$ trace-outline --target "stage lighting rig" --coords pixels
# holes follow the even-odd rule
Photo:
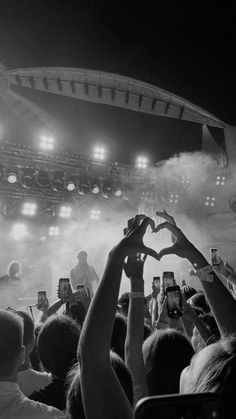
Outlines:
[[[102,197],[106,199],[110,198],[112,195],[112,186],[111,182],[107,181],[104,181],[102,187]]]
[[[114,187],[113,190],[113,194],[114,196],[120,198],[118,197],[122,197],[122,189],[118,186],[116,187]]]
[[[50,136],[43,135],[42,134],[41,139],[40,145],[43,150],[45,150],[50,151],[54,149],[54,138]]]
[[[217,175],[216,180],[216,182],[215,182],[217,186],[224,186],[226,181],[226,176],[222,175]]]
[[[0,180],[3,180],[4,178],[5,171],[5,167],[1,164],[0,165]]]
[[[65,183],[65,187],[69,192],[73,192],[76,188],[76,182],[74,180],[70,179],[71,180],[67,180]]]
[[[98,146],[94,148],[93,155],[94,160],[100,161],[104,161],[105,159],[105,151],[104,147]]]
[[[43,170],[39,170],[39,171],[36,176],[36,182],[41,188],[45,188],[50,186],[51,183],[49,175],[47,171]]]
[[[30,168],[27,168],[23,170],[21,182],[24,187],[27,188],[32,188],[34,186],[35,182],[35,176],[34,178],[35,173],[34,169]]]
[[[55,171],[54,178],[53,176],[52,186],[53,190],[58,192],[63,191],[65,186],[64,183],[64,173],[60,171]]]
[[[15,184],[18,180],[18,178],[17,173],[13,172],[9,172],[7,175],[7,181],[12,184]]]
[[[148,158],[144,156],[138,156],[136,162],[136,168],[141,169],[146,169],[148,165]]]

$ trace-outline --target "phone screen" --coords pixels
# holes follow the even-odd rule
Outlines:
[[[211,264],[214,265],[219,265],[220,263],[219,250],[216,248],[212,248],[210,249],[211,259]]]
[[[182,299],[180,290],[179,286],[174,286],[170,287],[167,287],[166,291],[167,297],[167,309],[168,315],[170,318],[174,318],[182,316]]]
[[[38,294],[38,305],[37,303],[38,309],[42,309],[47,308],[48,304],[48,301],[46,295],[46,291],[39,291]]]
[[[155,288],[160,289],[160,277],[153,277],[153,284]]]
[[[59,283],[59,298],[64,301],[68,299],[69,289],[69,278],[60,278]]]
[[[164,273],[163,271],[162,281],[164,290],[164,292],[167,287],[173,286],[175,285],[174,272],[170,271],[165,271]]]
[[[167,419],[223,419],[221,404],[217,395],[213,393],[202,393],[200,394],[177,395],[169,396],[156,396],[142,399],[137,404],[135,410],[135,419],[154,419],[158,418]]]

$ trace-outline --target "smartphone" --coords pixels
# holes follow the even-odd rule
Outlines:
[[[46,291],[39,291],[38,294],[38,298],[37,307],[39,310],[43,310],[48,308],[48,302],[46,294]]]
[[[174,272],[170,271],[165,271],[164,273],[163,271],[162,280],[163,289],[164,293],[167,287],[173,286],[175,285]]]
[[[156,289],[160,290],[160,277],[159,276],[155,276],[154,278],[153,276],[153,285]]]
[[[194,394],[190,394],[157,396],[140,399],[136,405],[134,419],[154,419],[158,418],[165,419],[223,419],[223,415],[222,406],[218,395],[214,393],[198,393]]]
[[[59,280],[59,284],[58,295],[61,300],[66,301],[68,299],[69,291],[69,278],[60,278]]]
[[[168,316],[171,318],[177,318],[181,316],[182,316],[182,298],[180,288],[179,286],[171,286],[166,288],[167,302],[167,308]]]
[[[217,248],[211,248],[210,250],[211,260],[211,264],[214,265],[218,265],[220,264],[220,260],[219,251]]]

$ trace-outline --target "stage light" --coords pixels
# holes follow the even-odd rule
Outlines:
[[[136,168],[142,169],[146,169],[148,165],[148,161],[147,157],[143,156],[138,156],[136,162]]]
[[[1,163],[0,165],[0,180],[2,180],[4,178],[5,168]]]
[[[32,216],[36,215],[37,207],[38,206],[34,203],[30,202],[25,202],[23,205],[22,209],[22,213],[23,215]]]
[[[223,176],[219,175],[216,177],[216,182],[215,182],[217,186],[223,186],[225,185],[226,177],[227,176]]]
[[[60,171],[56,171],[53,178],[52,185],[53,190],[58,192],[64,190],[64,173]]]
[[[58,236],[60,231],[59,227],[57,226],[51,226],[49,229],[49,236]]]
[[[78,192],[80,195],[84,195],[88,194],[90,189],[89,190],[89,186],[88,179],[84,177],[82,177],[79,182],[78,191]]]
[[[115,187],[117,188],[113,188],[113,193],[115,197],[121,197],[122,195],[122,189],[119,187]]]
[[[181,178],[181,182],[184,184],[189,184],[190,182],[190,176],[186,175],[183,175]]]
[[[70,218],[72,213],[72,207],[68,206],[61,206],[59,212],[59,217],[64,218]]]
[[[178,203],[179,199],[179,195],[177,194],[170,194],[169,202],[172,204],[173,202],[174,204]]]
[[[106,199],[110,198],[112,195],[112,184],[110,182],[106,181],[104,181],[102,185],[102,197]]]
[[[69,180],[65,182],[65,186],[68,191],[73,192],[75,190],[76,186],[76,185],[75,181],[71,180]]]
[[[102,147],[95,147],[94,149],[93,156],[95,160],[99,160],[101,161],[105,160],[105,149]]]
[[[99,185],[95,182],[91,182],[93,183],[90,183],[90,189],[92,193],[96,195],[100,193],[100,189]]]
[[[42,135],[41,137],[41,141],[40,145],[43,150],[53,150],[54,148],[54,138],[50,137],[51,136]]]
[[[215,197],[213,197],[207,196],[205,199],[205,206],[209,206],[213,207],[215,204],[215,199],[216,201]]]
[[[12,184],[16,183],[17,181],[17,174],[13,172],[9,172],[11,173],[8,173],[7,177],[7,181]]]
[[[15,240],[19,240],[27,236],[28,234],[28,232],[25,224],[17,223],[13,225],[12,230],[12,235]]]
[[[50,178],[48,173],[44,170],[40,170],[36,176],[36,181],[39,186],[43,188],[50,186]]]
[[[99,211],[101,210],[96,209],[92,209],[90,213],[90,219],[93,220],[99,220],[101,212]]]
[[[23,170],[22,181],[22,185],[27,188],[29,188],[33,187],[35,183],[34,174],[35,174],[34,169],[28,168],[27,168]]]

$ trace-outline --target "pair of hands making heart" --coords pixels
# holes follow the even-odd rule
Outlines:
[[[175,254],[183,258],[187,258],[196,249],[193,244],[189,241],[183,233],[177,226],[173,217],[166,213],[166,211],[160,212],[157,211],[156,214],[166,220],[166,221],[156,226],[152,219],[143,215],[136,215],[133,219],[128,221],[131,228],[125,229],[125,237],[121,240],[120,245],[127,256],[134,255],[138,253],[144,254],[144,261],[148,255],[151,256],[157,260],[160,260],[164,255]],[[143,240],[145,234],[148,226],[152,228],[152,233],[157,233],[163,229],[167,229],[171,232],[173,246],[163,249],[158,253],[154,250],[144,245]]]

